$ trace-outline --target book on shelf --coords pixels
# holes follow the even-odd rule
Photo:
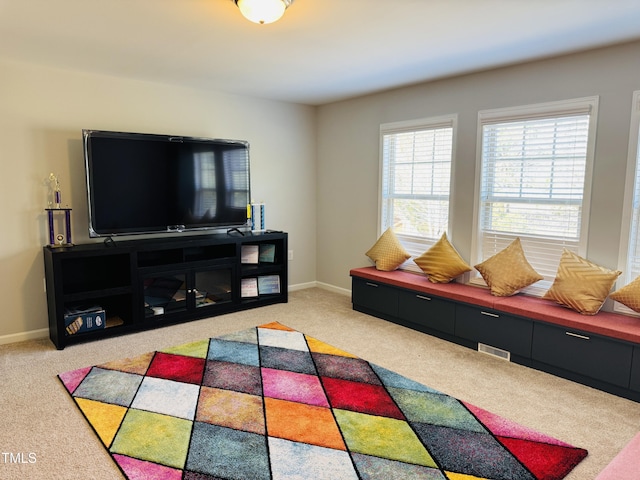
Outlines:
[[[241,279],[241,297],[243,298],[258,297],[258,283],[256,277],[252,277],[250,278],[245,278]]]
[[[265,275],[258,277],[258,292],[260,295],[271,294],[280,294],[280,279],[279,275]]]
[[[275,259],[275,254],[276,248],[275,244],[261,244],[259,247],[259,263],[274,263]]]
[[[242,245],[241,250],[241,264],[259,264],[259,245]]]
[[[105,328],[106,314],[105,310],[101,307],[97,305],[78,305],[66,308],[64,313],[65,333],[67,336]]]

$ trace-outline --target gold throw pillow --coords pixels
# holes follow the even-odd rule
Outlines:
[[[516,238],[511,244],[504,249],[475,267],[482,276],[485,281],[490,288],[492,294],[496,296],[509,296],[513,295],[522,289],[544,278],[536,272],[526,259],[524,252],[522,248],[520,238]]]
[[[429,280],[434,283],[448,283],[454,278],[472,269],[462,258],[453,246],[448,240],[446,233],[444,233],[436,243],[420,256],[414,259],[415,262],[428,277]]]
[[[380,237],[376,242],[366,253],[369,258],[374,261],[377,269],[384,271],[391,271],[396,269],[410,257],[404,248],[400,243],[392,229],[388,228]]]
[[[594,316],[600,309],[621,271],[607,269],[591,262],[564,248],[560,261],[556,277],[550,289],[544,294],[543,298],[553,300],[582,314]]]
[[[638,276],[629,284],[611,293],[610,298],[622,304],[635,311],[640,313],[640,276]]]

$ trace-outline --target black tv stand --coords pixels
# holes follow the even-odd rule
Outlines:
[[[43,247],[45,268],[50,337],[56,347],[61,350],[67,345],[189,321],[276,303],[288,302],[287,233],[256,232],[249,236],[238,236],[221,233],[215,234],[119,241],[109,241],[55,248]],[[107,321],[96,321],[101,310]],[[69,311],[75,311],[74,315],[65,317]]]

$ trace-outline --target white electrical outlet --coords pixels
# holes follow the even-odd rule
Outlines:
[[[292,261],[293,259],[293,250],[288,250],[288,261]]]

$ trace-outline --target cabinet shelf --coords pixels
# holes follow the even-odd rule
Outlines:
[[[116,242],[110,245],[99,243],[86,244],[63,248],[43,247],[50,337],[59,350],[71,344],[198,319],[239,310],[288,301],[287,287],[288,271],[286,257],[288,234],[280,232],[265,232],[243,236],[224,234],[200,235]],[[103,328],[73,333],[67,333],[64,316],[67,309],[93,303],[104,310],[107,317],[107,325]],[[280,291],[244,299],[240,292],[241,278],[262,276],[276,275]],[[241,256],[243,245],[268,246],[269,261],[251,265],[243,264]]]
[[[132,290],[131,286],[125,286],[123,287],[116,287],[97,290],[91,290],[75,293],[65,294],[63,298],[64,302],[67,303],[83,302],[106,297],[127,294],[132,294]]]
[[[277,273],[281,271],[281,267],[278,265],[267,264],[269,265],[252,265],[248,266],[243,264],[241,271],[241,277],[250,277],[260,275],[265,275],[273,273]]]

